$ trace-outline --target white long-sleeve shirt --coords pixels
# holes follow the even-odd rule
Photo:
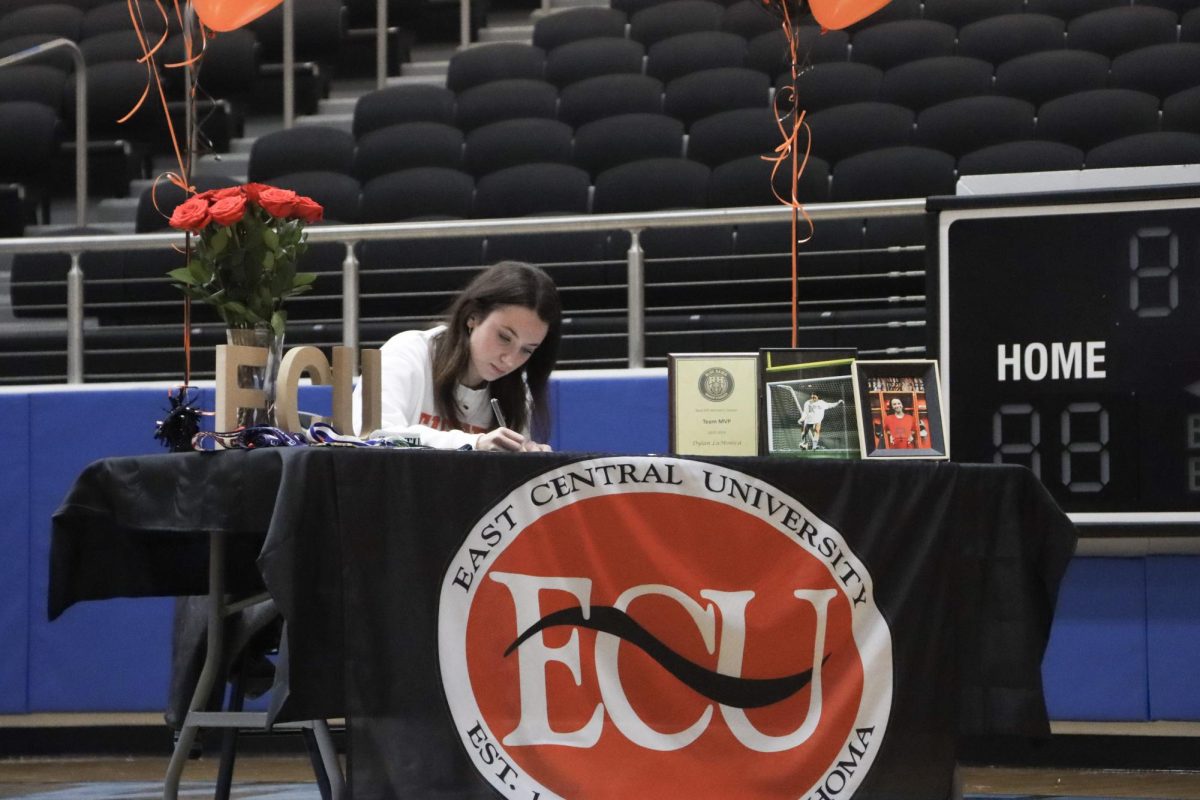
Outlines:
[[[391,337],[381,348],[381,428],[370,436],[416,437],[422,445],[442,449],[455,449],[466,445],[475,446],[480,434],[497,427],[490,404],[489,388],[474,389],[458,384],[455,393],[455,401],[465,429],[449,430],[437,410],[432,372],[432,362],[435,339],[445,331],[444,325],[428,330],[408,330]],[[353,394],[354,423],[356,431],[361,424],[361,399],[362,385],[360,381]]]
[[[802,413],[802,421],[807,424],[817,424],[823,421],[825,411],[838,405],[838,403],[819,400],[810,400],[804,401]]]

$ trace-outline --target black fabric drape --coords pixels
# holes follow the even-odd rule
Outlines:
[[[155,594],[194,594],[204,590],[206,532],[216,530],[237,532],[235,582],[256,583],[250,549],[256,550],[263,579],[287,622],[288,680],[275,700],[281,719],[348,716],[350,776],[356,800],[393,797],[468,798],[495,796],[467,760],[442,696],[436,648],[438,599],[443,572],[465,535],[486,509],[528,478],[585,456],[578,454],[503,454],[320,448],[178,455],[103,461],[85,471],[55,517],[50,596],[52,617],[77,600]],[[1028,471],[1017,467],[941,463],[817,462],[746,458],[717,461],[773,485],[837,529],[873,575],[876,599],[893,633],[894,674],[892,721],[870,773],[857,798],[931,798],[948,794],[956,736],[986,734],[1048,735],[1040,670],[1059,583],[1075,544],[1075,530]]]

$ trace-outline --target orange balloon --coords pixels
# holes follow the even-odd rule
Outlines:
[[[867,17],[887,5],[890,0],[810,0],[813,16],[823,29],[836,30],[844,28]]]
[[[283,0],[193,0],[193,6],[201,22],[210,29],[220,33],[237,29],[265,14],[283,2]]]

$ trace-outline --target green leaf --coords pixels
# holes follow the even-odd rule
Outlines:
[[[271,227],[267,226],[262,229],[262,241],[272,250],[277,250],[280,246],[280,237]]]
[[[277,337],[281,337],[285,334],[286,322],[286,312],[282,310],[276,310],[271,316],[270,323],[273,331]]]
[[[309,286],[314,282],[317,277],[317,273],[313,272],[306,272],[302,273],[296,273],[293,283],[293,289],[302,286]]]
[[[194,286],[200,283],[187,267],[175,269],[165,273],[173,282],[190,286]]]
[[[229,228],[223,227],[217,230],[208,241],[207,248],[212,255],[218,255],[225,250],[229,242]]]

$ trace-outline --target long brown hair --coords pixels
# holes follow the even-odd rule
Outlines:
[[[512,305],[531,309],[548,327],[546,336],[522,367],[489,384],[490,395],[498,400],[509,427],[519,431],[528,423],[535,438],[541,441],[548,430],[547,388],[550,374],[556,362],[561,335],[561,303],[553,280],[541,269],[522,262],[502,261],[478,274],[458,295],[445,314],[446,331],[438,337],[433,359],[434,394],[438,412],[452,428],[462,429],[463,425],[458,413],[455,391],[468,366],[470,357],[468,322],[474,317],[481,320],[498,307]],[[532,399],[533,419],[529,418],[526,402],[526,385]]]

